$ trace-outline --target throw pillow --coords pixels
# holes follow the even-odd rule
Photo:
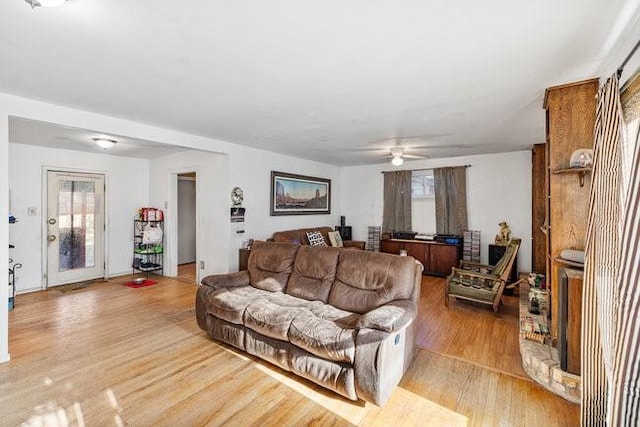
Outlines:
[[[327,246],[327,245],[324,238],[320,232],[318,231],[315,231],[311,232],[307,232],[306,234],[308,239],[311,246]]]
[[[329,232],[328,234],[331,245],[331,246],[336,247],[344,247],[344,245],[341,237],[339,232],[337,231],[333,231],[335,232]]]

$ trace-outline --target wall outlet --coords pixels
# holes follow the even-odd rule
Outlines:
[[[204,261],[200,261],[200,269],[203,270],[204,270],[205,266],[205,265]]]
[[[27,210],[27,215],[30,216],[36,216],[37,214],[37,207],[28,207]]]

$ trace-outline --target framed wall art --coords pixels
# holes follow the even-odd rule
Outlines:
[[[331,180],[327,179],[293,174],[281,172],[271,171],[271,193],[270,212],[271,216],[288,215],[330,214],[331,210]]]

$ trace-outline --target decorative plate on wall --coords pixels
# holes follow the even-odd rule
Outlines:
[[[582,148],[584,149],[578,149],[573,152],[570,158],[570,168],[581,168],[588,167],[592,166],[593,162],[593,149]]]
[[[243,191],[238,187],[234,187],[231,192],[231,198],[232,206],[237,207],[242,205],[243,199]]]

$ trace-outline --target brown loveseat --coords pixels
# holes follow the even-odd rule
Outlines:
[[[250,254],[248,271],[205,277],[197,292],[195,307],[198,325],[213,338],[248,352],[353,400],[362,399],[378,405],[385,403],[411,362],[415,346],[415,321],[421,281],[422,265],[410,257],[326,247],[299,246],[291,243],[255,242]]]
[[[269,240],[275,242],[286,242],[295,243],[299,245],[309,245],[309,241],[306,232],[320,231],[327,245],[330,246],[330,241],[328,235],[329,232],[334,231],[331,227],[318,227],[316,228],[306,228],[290,230],[275,232]],[[343,243],[345,248],[356,248],[364,250],[365,248],[366,242],[362,241],[346,240]]]

